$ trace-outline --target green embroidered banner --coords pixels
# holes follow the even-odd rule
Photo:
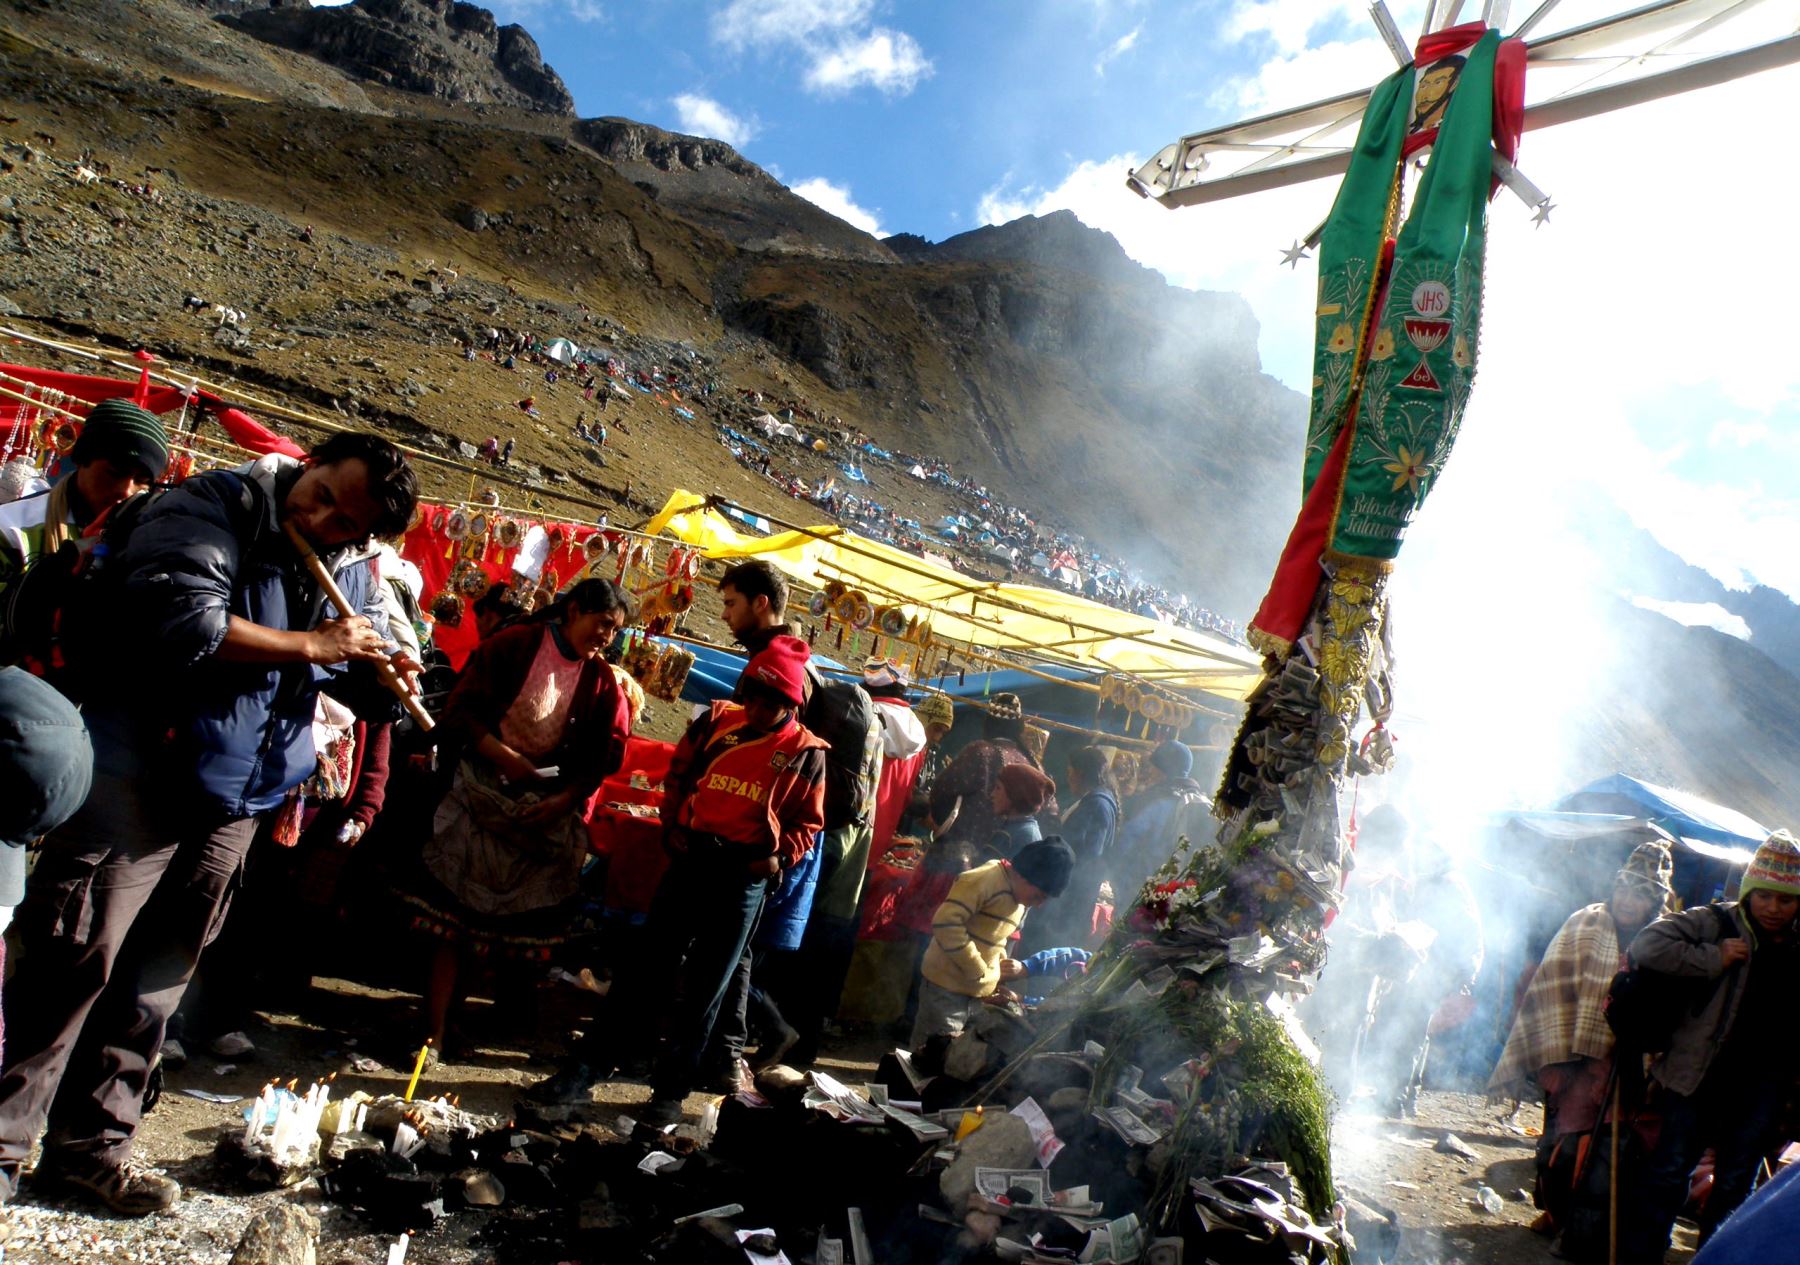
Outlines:
[[[1411,111],[1412,70],[1407,67],[1379,85],[1372,93],[1347,173],[1337,195],[1321,239],[1311,406],[1303,470],[1303,495],[1310,491],[1354,403],[1353,386],[1373,307],[1384,243],[1392,228],[1394,194],[1399,178],[1400,153]]]
[[[1353,433],[1327,555],[1391,562],[1415,513],[1422,506],[1451,452],[1472,385],[1478,341],[1487,205],[1491,179],[1493,80],[1499,33],[1490,31],[1469,51],[1395,250],[1383,293],[1375,302],[1373,335],[1340,359],[1352,361],[1345,412]],[[1408,125],[1404,108],[1398,122],[1388,113],[1378,121],[1392,132],[1391,145],[1398,149]],[[1343,423],[1320,436],[1326,450]],[[1315,361],[1334,355],[1329,341]],[[1378,122],[1366,116],[1365,133]],[[1342,368],[1326,387],[1345,377]],[[1308,470],[1314,459],[1309,435]],[[1315,381],[1315,406],[1322,389]]]

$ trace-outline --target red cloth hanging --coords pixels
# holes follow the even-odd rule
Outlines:
[[[147,365],[137,381],[69,373],[20,365],[0,364],[0,373],[61,393],[90,406],[108,398],[127,397],[157,415],[178,411],[190,394],[180,387],[150,383]],[[196,389],[192,397],[210,411],[233,441],[253,457],[275,453],[296,458],[305,457],[305,450],[288,438],[280,436],[212,393]],[[33,411],[33,406],[10,398],[0,398],[0,436],[9,436],[19,423],[20,413]]]

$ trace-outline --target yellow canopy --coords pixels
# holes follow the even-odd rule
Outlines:
[[[762,557],[802,584],[819,589],[834,580],[864,591],[875,605],[899,605],[912,617],[928,618],[933,636],[986,648],[1027,651],[1044,658],[1143,677],[1173,686],[1198,688],[1221,698],[1241,701],[1262,676],[1258,655],[1210,634],[1177,627],[1101,604],[1076,594],[1029,584],[981,581],[833,524],[786,531],[766,537],[744,536],[701,496],[678,488],[644,529],[651,534],[668,532],[712,559]]]

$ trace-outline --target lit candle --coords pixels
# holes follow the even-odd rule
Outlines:
[[[415,1065],[405,1093],[403,1101],[411,1102],[424,1068],[431,1044],[428,1040],[421,1048],[417,1057]]]
[[[243,1136],[243,1143],[246,1148],[256,1140],[264,1120],[264,1102],[260,1097],[253,1104],[249,1111],[245,1130]]]
[[[404,1265],[409,1240],[407,1236],[402,1235],[389,1247],[386,1265]]]
[[[285,1147],[292,1120],[291,1100],[283,1100],[280,1104],[270,1141],[271,1152],[278,1157]]]

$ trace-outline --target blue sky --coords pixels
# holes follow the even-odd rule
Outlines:
[[[982,197],[998,186],[1048,187],[1081,158],[1155,140],[1231,115],[1237,103],[1217,88],[1222,80],[1255,72],[1256,42],[1221,46],[1216,39],[1220,6],[1099,3],[1094,0],[902,4],[857,0],[722,0],[718,3],[507,0],[492,6],[502,19],[525,23],[569,86],[582,114],[622,114],[683,131],[705,126],[793,185],[821,179],[840,189],[886,231],[914,231],[936,239],[973,227]]]

